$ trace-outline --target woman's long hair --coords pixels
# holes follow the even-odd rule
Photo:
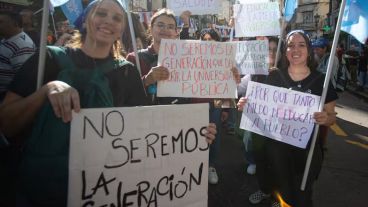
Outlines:
[[[140,21],[140,19],[139,15],[135,13],[131,13],[133,26],[134,31],[135,35],[135,38],[132,38],[130,33],[129,22],[128,24],[128,19],[126,18],[125,30],[122,35],[122,40],[124,48],[124,51],[127,53],[133,52],[133,45],[132,41],[136,41],[136,38],[140,38],[142,42],[143,46],[143,48],[146,48],[149,44],[147,34],[143,25]]]
[[[293,30],[286,35],[285,41],[285,45],[282,51],[283,51],[281,57],[281,67],[286,68],[288,68],[290,64],[286,56],[286,52],[288,47],[287,45],[289,40],[292,35],[296,34],[300,34],[304,39],[306,43],[308,53],[307,64],[307,65],[310,69],[311,70],[315,70],[317,66],[317,64],[315,60],[314,59],[314,54],[312,46],[310,39],[306,33],[302,30]]]
[[[210,35],[213,40],[219,42],[221,41],[221,37],[220,36],[216,30],[212,28],[207,28],[202,30],[200,35],[200,39],[203,40],[203,39],[206,34]]]

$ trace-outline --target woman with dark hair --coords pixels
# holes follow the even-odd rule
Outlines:
[[[217,128],[219,132],[216,134],[216,138],[214,142],[210,147],[209,152],[209,161],[208,178],[208,182],[211,184],[217,184],[218,182],[218,175],[215,167],[217,155],[220,147],[221,125],[221,116],[222,110],[218,107],[220,106],[215,106],[215,100],[213,99],[194,99],[192,100],[194,103],[205,102],[209,102],[210,106],[210,112],[209,110],[210,118],[210,122],[215,123]],[[203,29],[200,34],[200,40],[205,41],[220,41],[220,37],[218,33],[213,29],[211,28],[207,28],[209,29]]]
[[[122,39],[124,48],[124,52],[128,54],[129,53],[133,52],[133,46],[132,41],[136,41],[138,50],[141,49],[146,48],[149,44],[146,31],[143,25],[140,21],[140,16],[136,13],[131,13],[133,26],[134,31],[135,35],[135,38],[132,38],[129,29],[129,25],[127,19],[126,20],[125,26],[127,27],[125,31],[124,33],[123,31]]]
[[[267,159],[266,147],[266,137],[260,135],[249,131],[244,132],[243,140],[245,148],[245,153],[246,159],[249,164],[247,168],[247,173],[252,175],[255,174],[258,182],[259,190],[251,194],[248,199],[251,204],[257,204],[262,202],[262,201],[270,198],[273,188],[273,178],[272,174],[270,170],[270,165],[268,157]],[[276,54],[279,41],[278,37],[267,37],[269,45],[269,73],[277,69],[274,64],[279,60],[276,60]],[[241,90],[238,89],[238,93],[242,92],[241,96],[244,96],[246,93],[246,86],[250,80],[257,82],[264,83],[266,80],[268,75],[247,75],[242,78],[242,83],[243,89]]]
[[[200,39],[206,41],[215,41],[220,42],[221,40],[221,38],[217,31],[211,28],[205,28],[207,29],[203,29],[200,34]]]
[[[222,110],[221,106],[223,101],[218,99],[213,99],[193,98],[192,101],[194,103],[210,103],[210,112],[209,110],[210,118],[210,122],[216,124],[216,128],[220,131],[216,135],[216,139],[210,147],[209,156],[209,167],[208,182],[211,184],[217,184],[219,178],[215,167],[216,165],[217,156],[219,151],[221,139],[220,138],[221,134],[220,129],[221,131],[221,123],[228,115],[222,117]],[[220,42],[221,40],[219,33],[214,29],[208,28],[202,30],[200,34],[200,40],[205,41],[215,41]],[[231,69],[235,82],[238,83],[240,82],[240,76],[238,71],[235,67],[231,68]],[[227,113],[229,112],[224,112]]]
[[[305,191],[301,191],[300,188],[311,141],[311,137],[305,150],[288,144],[271,139],[266,139],[266,148],[267,158],[270,162],[270,168],[274,182],[274,186],[273,193],[278,193],[286,203],[292,206],[313,206],[312,197],[312,189],[314,181],[316,180],[321,169],[323,157],[323,149],[318,136]],[[283,63],[279,69],[271,72],[268,77],[265,83],[271,85],[295,90],[320,96],[322,93],[325,76],[316,70],[313,60],[313,52],[309,38],[302,30],[293,30],[286,37],[286,46],[283,52]],[[330,126],[335,123],[336,119],[335,107],[337,96],[331,84],[328,89],[324,106],[322,112],[314,112],[313,117],[317,125]],[[241,110],[246,102],[246,98],[242,98],[237,105]],[[273,202],[274,206],[278,206],[278,202]]]

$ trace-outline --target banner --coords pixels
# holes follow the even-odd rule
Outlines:
[[[268,2],[270,3],[244,4],[235,4],[233,7],[234,11],[235,23],[235,37],[245,37],[268,36],[276,36],[280,35],[280,23],[279,21],[280,17],[279,4],[276,2]]]
[[[204,1],[192,0],[170,0],[165,2],[167,2],[167,8],[173,10],[175,14],[179,16],[181,13],[188,10],[189,11],[194,15],[215,14],[221,13],[222,9],[222,1],[220,0],[208,0]]]
[[[318,111],[320,97],[312,94],[304,93],[284,88],[277,87],[250,81],[248,85],[246,97],[248,97],[248,101],[243,110],[243,114],[241,119],[240,128],[262,135],[266,137],[292,145],[301,148],[305,148],[311,136],[314,126],[313,114]]]
[[[267,40],[256,40],[254,41],[242,41],[236,42],[237,46],[236,59],[237,68],[241,70],[241,74],[263,74],[267,75],[269,67],[269,48]]]
[[[180,206],[203,207],[207,206],[208,175],[208,152],[209,146],[205,140],[204,135],[209,122],[209,104],[193,104],[191,105],[178,105],[147,107],[108,108],[100,109],[82,109],[79,114],[74,113],[71,125],[69,167],[68,206],[156,206],[165,207]]]
[[[158,64],[169,69],[170,75],[168,80],[158,82],[157,97],[186,97],[209,98],[237,98],[236,85],[231,69],[235,64],[235,60],[236,44],[225,42],[206,41],[186,40],[172,40],[164,39],[161,41],[158,59]]]

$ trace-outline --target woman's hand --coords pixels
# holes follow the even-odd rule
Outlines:
[[[156,82],[161,80],[165,80],[169,78],[169,70],[165,67],[161,66],[157,66],[152,68],[151,69],[146,76],[144,82],[146,86],[156,83]]]
[[[328,120],[328,116],[327,112],[315,112],[313,115],[314,118],[316,123],[320,125],[326,125],[326,124]]]
[[[241,81],[241,79],[239,71],[236,67],[232,67],[231,70],[231,71],[233,75],[234,81],[235,79],[236,84],[239,84]]]
[[[180,16],[180,18],[183,22],[183,27],[189,27],[191,12],[187,10],[185,12],[184,10]]]
[[[54,112],[57,117],[62,119],[64,123],[70,122],[72,118],[72,111],[73,109],[76,113],[80,111],[80,100],[78,91],[69,85],[64,82],[60,81],[53,81],[48,83],[45,87],[47,88],[47,96],[52,106]]]
[[[245,105],[247,102],[247,98],[245,97],[241,97],[238,102],[237,105],[239,111],[243,111],[243,109]]]
[[[316,123],[320,125],[329,126],[333,125],[335,123],[336,119],[336,113],[328,113],[325,111],[321,112],[315,112],[313,117],[314,117]]]
[[[322,112],[316,112],[313,114],[313,118],[314,118],[316,123],[320,125],[329,126],[333,125],[336,121],[336,116],[337,114],[334,109],[336,104],[335,100],[324,105],[324,108]]]
[[[206,131],[207,131],[205,135],[207,143],[210,144],[215,140],[215,135],[217,134],[216,125],[213,123],[209,123],[209,124],[206,129]]]
[[[273,66],[269,68],[268,71],[269,73],[273,71],[278,69],[279,68]]]
[[[55,43],[54,45],[59,46],[64,46],[66,42],[70,40],[72,38],[72,34],[67,33],[63,33],[58,39]]]

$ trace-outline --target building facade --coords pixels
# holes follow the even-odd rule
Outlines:
[[[290,29],[301,29],[307,32],[312,38],[316,38],[327,34],[324,28],[329,25],[330,1],[331,0],[298,0],[298,7],[295,12],[294,16],[290,22]]]

